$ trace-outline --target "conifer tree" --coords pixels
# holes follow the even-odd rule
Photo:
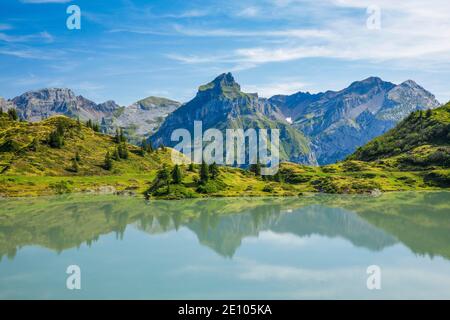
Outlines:
[[[119,152],[118,147],[116,147],[112,156],[112,157],[115,161],[119,161],[120,160],[120,156]]]
[[[218,177],[220,172],[218,167],[215,161],[214,163],[212,163],[209,167],[209,172],[211,176],[212,179],[214,180]]]
[[[205,183],[208,182],[209,178],[209,172],[208,165],[203,161],[201,165],[200,174],[200,181],[201,183]]]
[[[176,184],[180,184],[182,181],[182,172],[180,166],[177,164],[176,164],[173,169],[171,173],[173,182]]]
[[[113,164],[109,151],[108,151],[105,156],[104,163],[104,169],[110,171],[112,169],[113,165]]]
[[[166,165],[165,165],[158,171],[157,175],[157,179],[163,183],[166,184],[168,194],[170,191],[170,174],[168,169]]]
[[[78,161],[75,159],[72,160],[72,165],[71,170],[74,172],[78,172],[79,170],[79,168]]]
[[[12,108],[11,108],[9,109],[8,110],[8,115],[10,119],[10,120],[15,121],[19,120],[18,119],[18,115],[16,109]]]

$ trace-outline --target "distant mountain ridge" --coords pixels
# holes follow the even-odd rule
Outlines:
[[[39,90],[27,92],[8,101],[14,107],[15,107],[21,118],[31,121],[38,121],[57,114],[64,115],[71,117],[78,117],[83,120],[92,119],[90,120],[100,119],[109,115],[120,107],[113,101],[109,101],[99,104],[92,101],[81,96],[77,96],[72,90],[65,88],[48,88]]]
[[[28,121],[35,122],[48,118],[55,115],[64,115],[73,118],[78,118],[83,121],[90,119],[101,124],[103,132],[112,133],[118,128],[123,128],[134,142],[140,141],[143,137],[148,136],[154,132],[159,126],[167,115],[175,110],[181,105],[179,102],[163,98],[151,96],[141,100],[127,107],[120,106],[115,101],[111,100],[98,104],[80,95],[76,95],[71,89],[65,88],[48,88],[39,90],[27,92],[10,100],[0,99],[0,106],[4,109],[15,108],[20,118]]]
[[[348,87],[340,91],[331,91],[315,94],[300,92],[288,96],[278,95],[269,99],[273,104],[277,105],[286,117],[291,117],[294,121],[294,126],[306,135],[312,140],[312,147],[320,164],[328,164],[341,160],[372,139],[386,132],[415,110],[421,110],[437,108],[440,104],[433,95],[411,80],[406,81],[398,85],[384,81],[377,77],[371,77],[364,80],[354,82]]]
[[[114,130],[118,127],[124,128],[129,136],[134,135],[137,139],[140,137],[147,137],[154,133],[159,127],[167,116],[181,106],[181,103],[173,100],[151,96],[138,101],[127,107],[123,107],[110,118],[109,129]]]

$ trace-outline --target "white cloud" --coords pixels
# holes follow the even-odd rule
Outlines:
[[[261,30],[247,29],[195,29],[177,26],[176,31],[187,36],[204,37],[245,37],[254,41],[256,45],[227,50],[224,55],[218,53],[214,56],[197,56],[193,59],[182,55],[177,55],[177,60],[187,63],[212,63],[215,58],[216,63],[227,63],[236,66],[253,66],[268,63],[289,61],[313,57],[364,61],[375,63],[388,61],[406,68],[419,66],[425,70],[430,69],[437,70],[443,66],[450,67],[450,2],[442,0],[421,1],[413,0],[406,2],[382,0],[319,0],[313,4],[321,7],[316,19],[325,16],[333,19],[325,19],[312,29]],[[287,19],[293,19],[292,14],[304,6],[304,0],[276,0],[275,4],[280,7],[276,11],[279,18],[285,14]],[[381,30],[369,30],[366,26],[367,14],[365,8],[374,4],[381,8]],[[261,39],[270,37],[280,40],[272,43],[264,43]],[[356,9],[352,12],[337,10],[337,8]]]
[[[307,240],[303,238],[297,236],[293,234],[285,233],[277,233],[270,231],[264,231],[259,233],[257,238],[250,237],[243,240],[243,244],[252,243],[265,243],[265,245],[270,245],[281,246],[285,248],[298,247],[303,247],[312,243],[310,239]]]

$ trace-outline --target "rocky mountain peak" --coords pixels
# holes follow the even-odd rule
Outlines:
[[[238,97],[242,94],[240,85],[236,81],[231,73],[223,73],[214,79],[214,80],[207,84],[199,87],[198,95],[203,96],[201,97],[207,96],[211,97],[224,96],[228,98],[234,98]]]
[[[359,94],[364,94],[369,92],[375,89],[375,90],[379,90],[386,91],[391,89],[396,86],[395,85],[395,84],[388,82],[382,80],[381,78],[377,77],[369,77],[369,78],[359,81],[354,82],[346,89],[344,90],[346,91]]]
[[[23,103],[31,100],[31,99],[35,100],[50,101],[64,101],[75,100],[76,96],[74,92],[67,88],[45,88],[39,90],[33,91],[29,91],[13,99],[13,103],[18,104],[23,104]]]

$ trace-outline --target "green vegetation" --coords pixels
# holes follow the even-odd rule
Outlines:
[[[12,121],[7,113],[0,114],[0,196],[9,197],[32,196],[68,193],[106,193],[144,195],[149,198],[174,199],[204,197],[269,196],[295,196],[319,192],[323,193],[376,194],[380,192],[417,190],[432,190],[450,187],[450,177],[446,153],[448,140],[439,138],[436,133],[430,134],[425,146],[417,142],[408,153],[395,154],[389,153],[375,161],[360,160],[361,154],[376,154],[372,151],[363,152],[364,147],[348,160],[336,164],[320,167],[315,167],[283,162],[276,176],[261,176],[261,164],[253,165],[247,170],[210,164],[174,165],[171,160],[172,150],[163,146],[155,151],[145,140],[139,147],[127,143],[120,128],[114,137],[102,134],[87,126],[80,126],[79,121],[60,116],[50,118],[38,123]],[[427,122],[434,118],[433,123],[446,123],[437,119],[448,119],[448,106],[428,112],[423,112],[420,119]],[[444,132],[440,129],[428,130],[424,128],[425,132]],[[382,136],[379,141],[392,141]],[[366,150],[372,150],[370,143]],[[419,116],[414,112],[414,118]],[[399,128],[393,130],[403,131]]]
[[[10,108],[8,111],[8,116],[11,121],[17,121],[18,119],[18,115],[16,109]]]
[[[402,170],[407,171],[443,168],[450,168],[450,102],[442,107],[432,110],[413,112],[397,126],[382,136],[375,139],[359,149],[351,156],[347,159],[353,160],[371,161]]]

